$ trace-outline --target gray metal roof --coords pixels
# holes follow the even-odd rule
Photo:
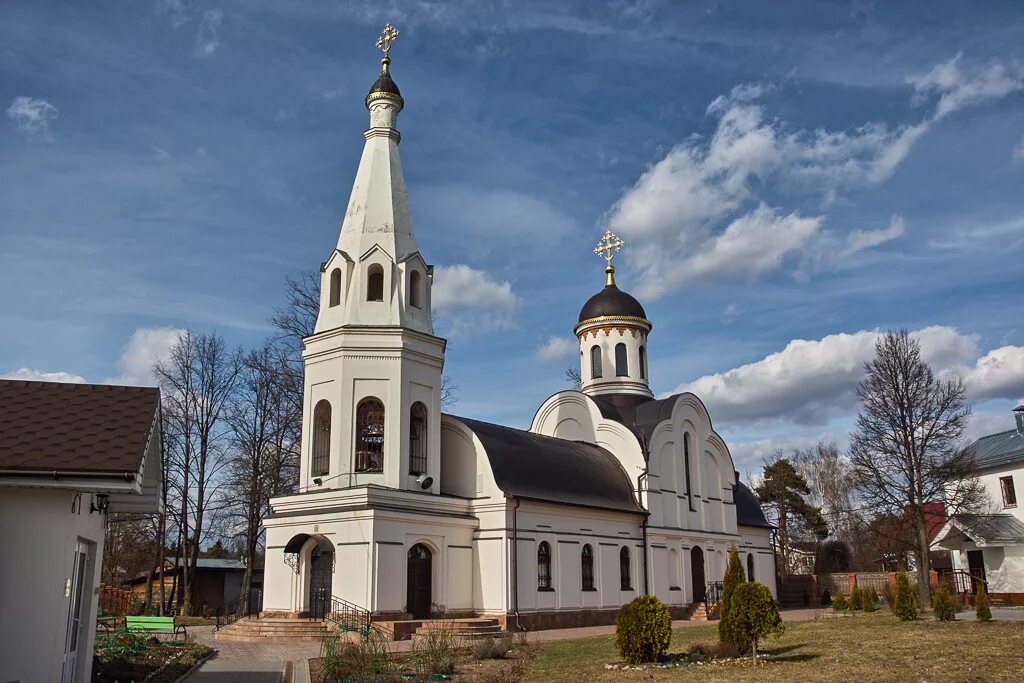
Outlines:
[[[507,494],[522,498],[642,514],[646,514],[634,497],[632,483],[617,459],[607,450],[591,444],[552,437],[494,424],[458,417],[457,419],[474,433],[483,445],[498,487]]]
[[[978,469],[988,469],[1018,462],[1024,462],[1024,436],[1014,429],[981,437],[969,447],[973,452]]]
[[[1024,524],[1014,516],[1006,514],[972,515],[963,514],[954,516],[951,521],[959,529],[977,543],[987,545],[1013,545],[1024,544]]]

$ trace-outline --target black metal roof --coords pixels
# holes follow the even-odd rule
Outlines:
[[[768,522],[760,505],[755,495],[748,487],[738,482],[734,494],[734,501],[736,505],[737,521],[737,526],[743,526],[769,528],[775,528],[772,524]]]
[[[619,462],[609,451],[591,444],[536,434],[531,432],[460,417],[455,417],[474,433],[483,445],[498,487],[507,494],[521,498],[641,514],[647,514],[633,496],[633,484]]]
[[[391,76],[389,72],[382,72],[379,77],[370,88],[366,100],[368,105],[370,96],[376,93],[387,93],[395,95],[401,100],[401,94],[397,85]]]
[[[970,448],[974,455],[976,464],[979,469],[988,469],[1018,462],[1024,462],[1024,436],[1015,429],[988,435],[980,438],[973,443]]]
[[[648,441],[657,425],[670,417],[678,394],[662,399],[656,399],[643,395],[642,394],[607,394],[588,397],[595,402],[604,418],[616,421],[628,428],[641,440]]]
[[[640,302],[631,295],[622,291],[615,284],[608,284],[599,292],[593,296],[584,304],[579,315],[579,322],[590,319],[605,316],[626,316],[637,317],[646,319],[646,314]]]

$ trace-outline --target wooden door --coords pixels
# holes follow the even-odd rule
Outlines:
[[[701,548],[694,546],[691,551],[691,571],[693,595],[693,602],[704,602],[706,597],[705,571],[704,568],[704,554]]]
[[[968,560],[968,564],[969,572],[972,578],[972,592],[976,594],[978,591],[979,584],[986,582],[986,577],[983,553],[981,550],[971,550],[967,552]]]
[[[432,558],[430,550],[422,544],[415,544],[408,553],[407,589],[407,611],[416,619],[429,618],[432,598],[431,594],[432,574]]]

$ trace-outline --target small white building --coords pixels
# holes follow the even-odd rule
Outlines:
[[[950,551],[954,571],[967,571],[973,578],[983,580],[994,604],[1024,605],[1024,509],[1018,505],[1017,485],[1024,486],[1024,404],[1014,409],[1016,428],[981,437],[970,446],[974,454],[979,479],[987,495],[987,509],[978,514],[963,514],[951,516],[932,542],[936,547]]]
[[[158,389],[0,380],[0,541],[5,549],[0,567],[0,681],[79,683],[90,680],[106,513],[110,512],[157,512],[161,504],[161,439]]]
[[[266,518],[265,612],[325,614],[332,595],[369,611],[377,619],[420,619],[432,614],[486,616],[532,628],[611,623],[618,607],[643,593],[655,594],[682,616],[703,602],[709,583],[723,579],[729,546],[738,544],[748,575],[776,590],[770,529],[752,493],[739,482],[731,456],[699,397],[689,393],[654,399],[648,378],[648,337],[653,327],[639,301],[617,287],[610,256],[617,243],[609,232],[601,250],[608,255],[604,288],[586,302],[573,328],[579,341],[582,391],[560,391],[540,404],[528,431],[441,413],[441,381],[446,342],[434,334],[431,316],[432,268],[418,251],[398,151],[397,116],[405,105],[384,58],[381,73],[365,100],[371,123],[336,247],[322,265],[320,310],[314,333],[304,341],[305,384],[300,493],[271,500],[272,514]]]

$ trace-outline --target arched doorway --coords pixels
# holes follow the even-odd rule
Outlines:
[[[691,551],[691,569],[693,602],[703,602],[706,597],[706,591],[704,561],[704,553],[700,547],[694,546]]]
[[[407,610],[415,620],[430,617],[432,578],[432,553],[425,545],[417,543],[408,551],[407,582]]]
[[[319,544],[310,552],[309,579],[310,583],[309,598],[309,609],[310,617],[317,619],[322,619],[329,613],[331,601],[334,558],[333,550],[321,548]]]

